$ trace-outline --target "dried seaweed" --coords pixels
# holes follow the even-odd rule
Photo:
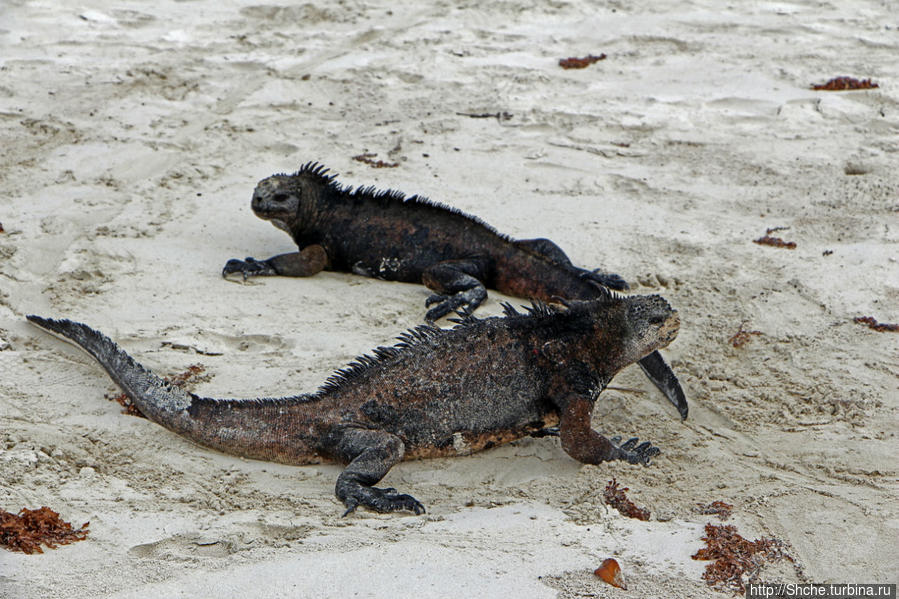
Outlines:
[[[60,519],[59,514],[45,506],[35,510],[24,508],[17,514],[0,510],[0,545],[12,551],[20,551],[28,554],[43,553],[42,544],[51,549],[85,539],[89,531],[88,527],[89,522],[84,523],[79,529],[73,529],[71,524]]]
[[[763,538],[752,542],[739,535],[733,525],[714,525],[708,522],[705,527],[705,535],[702,539],[707,545],[691,557],[696,560],[715,560],[704,569],[703,578],[707,584],[720,591],[729,590],[740,594],[744,593],[744,575],[749,582],[755,582],[763,562],[779,560],[783,558],[793,561],[783,550],[783,543],[777,539]]]
[[[796,249],[796,243],[791,241],[786,241],[780,238],[766,235],[752,241],[755,243],[761,245],[766,245],[789,249]]]
[[[859,80],[848,76],[841,76],[831,79],[823,84],[813,84],[811,89],[822,91],[840,91],[878,88],[880,86],[870,79]]]
[[[582,58],[572,57],[559,60],[559,66],[564,69],[582,69],[598,61],[603,60],[608,56],[602,52],[599,56],[592,55],[592,54]]]
[[[188,388],[189,386],[209,379],[209,375],[204,375],[206,368],[199,364],[192,364],[185,371],[163,378],[168,382],[181,388]],[[107,400],[115,401],[123,407],[122,414],[146,418],[133,403],[129,397],[124,393],[120,393],[115,395],[108,394],[104,396]]]
[[[881,323],[872,317],[868,316],[858,317],[854,318],[854,322],[866,325],[873,330],[880,332],[899,332],[899,324],[885,323]]]
[[[624,487],[619,487],[616,479],[614,478],[608,482],[604,492],[604,502],[619,511],[622,515],[633,518],[645,521],[649,520],[650,514],[649,510],[637,507],[632,501],[627,498],[626,493],[630,488]]]
[[[4,233],[5,232],[3,226],[1,222],[0,224],[0,233]]]
[[[471,118],[481,119],[486,118],[495,118],[499,121],[509,120],[514,116],[511,113],[504,111],[500,112],[492,113],[472,113],[456,112],[457,115],[461,116],[465,116]]]
[[[745,323],[741,323],[738,331],[727,340],[734,348],[741,348],[751,340],[752,336],[758,336],[763,334],[759,331],[755,330],[745,330],[744,327]]]
[[[375,168],[394,168],[399,166],[399,163],[393,162],[387,162],[379,159],[375,161],[376,153],[363,153],[353,157],[353,160],[367,164]]]
[[[706,504],[697,503],[696,513],[707,515],[717,515],[722,520],[727,520],[731,515],[733,506],[724,502],[719,500],[716,500]]]

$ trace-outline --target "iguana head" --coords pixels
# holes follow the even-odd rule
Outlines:
[[[589,314],[593,329],[591,340],[587,342],[589,352],[595,354],[599,362],[608,367],[611,374],[659,349],[666,347],[676,338],[680,323],[679,315],[663,297],[655,295],[622,296],[610,291],[597,299],[570,303],[570,309],[579,312],[583,310]]]
[[[288,230],[297,217],[304,192],[300,179],[289,175],[279,174],[265,178],[257,184],[253,194],[251,206],[255,214],[260,218],[271,221],[278,228]]]
[[[315,204],[321,192],[330,186],[336,186],[333,175],[329,175],[329,169],[315,162],[307,162],[294,174],[276,174],[261,180],[255,188],[251,204],[254,213],[260,218],[271,221],[276,227],[289,232],[314,218]]]
[[[638,354],[635,359],[640,359],[651,352],[667,346],[675,339],[679,331],[680,321],[678,314],[665,299],[658,295],[630,296],[623,300],[626,306],[626,319],[631,334],[630,338],[634,352]]]

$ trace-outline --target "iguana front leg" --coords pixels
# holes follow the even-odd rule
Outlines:
[[[417,515],[425,512],[424,506],[412,496],[405,494],[399,494],[392,488],[377,488],[372,486],[383,478],[392,466],[401,460],[404,454],[404,444],[400,438],[386,431],[356,428],[343,428],[338,433],[336,455],[339,459],[350,463],[338,477],[335,489],[336,496],[346,505],[345,516],[352,512],[360,505],[381,513],[403,510],[411,510]]]
[[[445,260],[429,267],[422,274],[422,282],[430,289],[437,292],[426,300],[426,307],[437,304],[426,313],[426,319],[432,322],[460,308],[467,314],[475,310],[487,296],[486,288],[482,282],[485,276],[486,265],[483,260],[476,259]]]
[[[307,277],[316,274],[326,267],[328,260],[327,255],[322,245],[311,245],[298,252],[277,255],[265,260],[257,260],[248,256],[245,260],[233,259],[229,260],[224,267],[222,273],[223,278],[236,273],[242,274],[244,280],[251,276],[276,276]]]
[[[633,438],[620,445],[620,437],[608,439],[591,428],[590,419],[594,403],[587,396],[572,394],[567,397],[560,408],[560,436],[563,449],[573,458],[583,463],[594,464],[617,459],[626,461],[633,464],[649,465],[651,458],[660,453],[659,449],[646,442],[638,445],[638,438]]]

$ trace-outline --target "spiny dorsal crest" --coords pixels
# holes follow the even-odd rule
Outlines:
[[[505,316],[510,317],[528,316],[537,318],[551,316],[564,312],[557,307],[549,305],[539,300],[533,300],[530,306],[524,305],[520,306],[525,309],[525,313],[518,311],[513,305],[508,302],[502,302],[501,305]],[[567,308],[569,304],[564,304]]]
[[[408,330],[397,337],[398,342],[393,347],[381,346],[372,350],[373,355],[362,355],[343,368],[339,369],[329,376],[315,394],[319,395],[337,390],[346,382],[358,377],[372,368],[384,362],[392,360],[411,348],[429,341],[439,336],[443,330],[429,325],[421,325]]]
[[[312,179],[324,186],[336,185],[336,174],[329,174],[330,169],[319,163],[314,161],[310,161],[302,165],[299,170],[289,176],[296,177],[302,177]]]
[[[354,187],[350,185],[342,185],[336,181],[337,174],[331,174],[331,170],[315,160],[302,165],[300,169],[294,173],[292,177],[304,177],[329,188],[339,194],[357,201],[373,201],[385,206],[397,203],[421,207],[426,210],[436,210],[457,215],[485,228],[492,233],[508,241],[515,241],[506,235],[501,233],[479,218],[452,207],[419,195],[406,196],[403,192],[391,189],[381,190],[372,185]]]

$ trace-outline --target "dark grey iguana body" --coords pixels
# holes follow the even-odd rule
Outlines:
[[[349,272],[394,281],[422,283],[436,292],[427,301],[429,322],[459,309],[471,313],[486,297],[486,288],[496,289],[509,295],[548,302],[558,299],[587,300],[601,294],[601,288],[627,289],[627,284],[616,274],[603,274],[575,267],[561,248],[548,239],[515,240],[501,234],[476,218],[418,196],[406,197],[395,191],[379,192],[372,187],[353,189],[339,185],[324,167],[310,162],[293,175],[280,174],[266,178],[257,185],[251,204],[255,214],[289,233],[301,251],[262,259],[228,260],[222,275],[238,273],[245,277],[263,275],[310,276],[324,269]],[[689,408],[679,381],[659,353],[654,352],[638,363],[685,419]]]
[[[619,446],[590,428],[590,417],[596,397],[618,370],[673,341],[679,325],[677,313],[659,296],[614,297],[609,291],[596,300],[572,303],[564,310],[537,305],[525,316],[507,306],[507,316],[480,320],[468,317],[451,330],[423,325],[401,336],[398,346],[378,348],[332,376],[316,393],[273,399],[205,399],[171,385],[142,367],[106,337],[82,323],[28,316],[30,321],[79,345],[95,358],[147,418],[204,446],[235,455],[290,464],[310,464],[326,460],[347,463],[336,484],[336,494],[349,511],[360,505],[382,512],[406,509],[420,513],[425,508],[414,498],[374,486],[399,460],[467,453],[517,439],[558,423],[563,448],[569,455],[587,464],[616,459],[645,464],[659,451],[647,442],[637,446],[635,438]]]

